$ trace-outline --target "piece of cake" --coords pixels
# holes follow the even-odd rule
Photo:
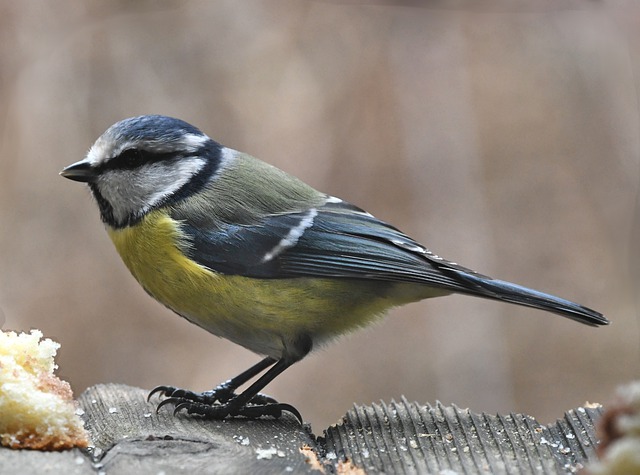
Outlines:
[[[53,374],[57,367],[54,358],[60,345],[49,339],[42,339],[42,331],[33,330],[29,333],[20,333],[0,331],[0,445],[12,448],[24,448],[44,450],[61,450],[76,447],[87,447],[89,440],[83,422],[77,413],[77,407],[69,384]]]

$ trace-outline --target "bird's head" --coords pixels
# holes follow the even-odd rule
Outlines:
[[[84,159],[65,168],[60,173],[63,177],[88,184],[99,206],[103,221],[110,226],[119,228],[134,224],[152,210],[195,193],[214,174],[220,163],[221,146],[195,127],[178,119],[157,115],[148,115],[125,119],[113,125],[100,136],[91,148]]]

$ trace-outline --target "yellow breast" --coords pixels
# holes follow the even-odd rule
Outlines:
[[[109,234],[122,259],[133,275],[151,296],[183,317],[217,335],[229,339],[258,353],[279,357],[284,344],[302,334],[307,334],[317,343],[366,324],[391,306],[420,298],[413,291],[401,299],[389,299],[390,293],[398,294],[398,284],[355,280],[302,278],[288,279],[258,279],[217,273],[191,260],[179,249],[187,244],[178,223],[161,209],[150,213],[137,225],[121,229],[108,229]]]

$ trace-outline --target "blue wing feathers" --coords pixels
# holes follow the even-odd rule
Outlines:
[[[402,232],[347,203],[329,203],[317,209],[312,223],[295,240],[287,241],[290,232],[310,217],[308,211],[266,216],[256,223],[243,225],[221,225],[217,228],[205,229],[191,224],[182,218],[182,231],[190,242],[187,253],[193,260],[220,273],[270,279],[304,277],[344,278],[413,283],[476,296],[544,309],[592,325],[604,324],[608,321],[599,313],[570,301],[507,282],[487,277],[436,256]]]

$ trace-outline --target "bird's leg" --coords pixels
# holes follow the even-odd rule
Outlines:
[[[163,405],[171,403],[172,398],[180,399],[182,401],[191,401],[195,403],[209,404],[213,404],[217,402],[223,403],[228,401],[234,397],[236,389],[269,367],[275,364],[277,360],[271,357],[267,357],[262,360],[242,373],[222,383],[215,388],[211,390],[200,393],[171,386],[158,386],[149,393],[147,401],[155,394],[168,398],[162,401],[158,409]],[[263,397],[264,403],[275,402],[275,400],[264,395],[259,394],[255,397],[261,396],[255,401],[258,405]]]
[[[196,414],[208,419],[220,420],[229,417],[241,416],[248,418],[258,418],[262,416],[270,416],[278,419],[284,412],[291,412],[302,424],[302,416],[292,405],[280,403],[268,396],[258,393],[269,383],[290,366],[304,357],[311,350],[312,344],[311,338],[305,335],[297,339],[293,345],[288,346],[284,356],[279,361],[269,356],[239,375],[224,383],[213,390],[202,393],[196,393],[166,386],[157,387],[150,393],[149,397],[156,393],[160,393],[168,397],[159,403],[157,410],[168,404],[174,404],[174,414],[184,409],[189,414]],[[272,367],[244,391],[237,396],[234,391],[241,385],[270,366]]]
[[[182,401],[171,401],[175,404],[174,414],[184,409],[188,414],[196,414],[202,416],[206,419],[223,419],[228,416],[232,417],[241,416],[253,419],[263,416],[271,416],[278,419],[284,411],[292,413],[302,424],[302,416],[294,407],[288,404],[280,403],[267,396],[258,394],[264,387],[296,361],[281,359],[271,368],[243,392],[227,401],[216,404],[208,404],[188,400]],[[253,403],[257,396],[261,396],[258,404]],[[166,400],[161,402],[164,406]]]

